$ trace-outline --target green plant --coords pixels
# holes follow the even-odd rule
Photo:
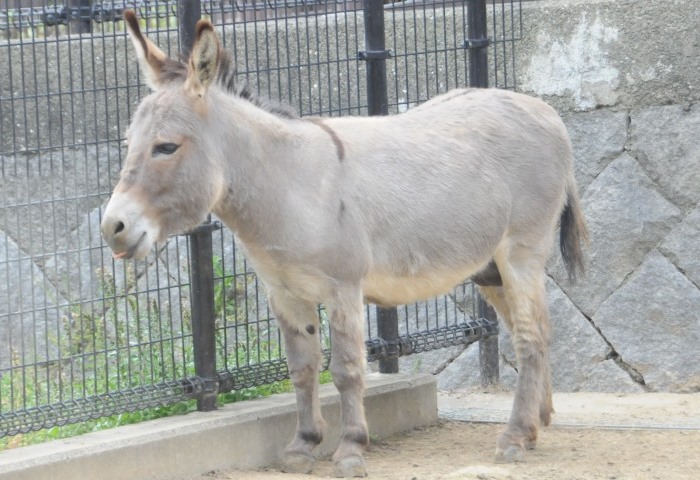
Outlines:
[[[194,376],[194,355],[191,337],[191,314],[188,308],[181,308],[179,320],[172,317],[173,309],[164,309],[157,299],[138,290],[139,281],[131,264],[126,264],[121,286],[115,280],[110,270],[97,270],[104,300],[102,308],[72,305],[61,318],[61,329],[51,340],[58,352],[57,360],[27,367],[15,352],[9,370],[0,375],[0,412],[19,411],[74,399],[117,392],[174,379]],[[246,287],[253,279],[252,274],[234,275],[224,270],[221,259],[214,259],[215,305],[217,316],[217,365],[233,369],[280,359],[283,354],[276,332],[247,321],[244,298]],[[33,432],[0,438],[0,450],[67,437],[142,421],[190,412],[196,409],[196,401],[190,400],[131,412],[125,412],[79,423],[48,428]],[[247,388],[219,395],[219,405],[291,391],[293,387],[289,379],[257,387]],[[326,383],[331,380],[329,372],[321,372],[320,381]],[[322,313],[321,330],[327,333],[327,320]]]

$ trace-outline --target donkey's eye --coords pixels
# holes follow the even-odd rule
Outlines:
[[[153,146],[153,154],[157,154],[170,155],[174,153],[179,147],[179,145],[174,143],[164,143]]]

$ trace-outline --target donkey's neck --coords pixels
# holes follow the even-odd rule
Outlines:
[[[209,113],[213,130],[207,136],[217,145],[213,147],[219,160],[226,182],[225,192],[213,209],[214,213],[242,238],[255,239],[264,231],[269,230],[284,199],[284,193],[288,188],[280,188],[282,183],[295,181],[294,162],[303,156],[300,147],[303,143],[303,130],[297,126],[304,121],[281,118],[268,112],[241,98],[234,97],[219,91],[212,91]]]

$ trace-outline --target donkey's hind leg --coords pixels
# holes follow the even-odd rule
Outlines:
[[[513,327],[512,316],[506,300],[506,290],[502,287],[489,287],[479,286],[479,292],[496,311],[499,317],[505,324],[509,332],[513,332]],[[553,412],[551,381],[551,370],[549,361],[545,361],[544,366],[545,370],[542,379],[543,384],[542,395],[540,402],[540,424],[547,427],[551,422],[551,416]],[[546,308],[544,314],[543,321],[539,322],[542,337],[548,346],[550,337],[550,325],[548,311]],[[534,448],[534,443],[529,446]]]
[[[362,453],[370,441],[366,423],[363,403],[366,356],[363,327],[363,308],[362,297],[358,287],[341,287],[333,300],[326,305],[329,311],[332,346],[332,355],[330,367],[334,382],[340,393],[341,407],[341,435],[340,444],[333,456],[337,477],[363,477],[367,475]]]
[[[285,449],[282,469],[287,472],[300,473],[310,473],[314,464],[312,449],[322,441],[325,423],[322,417],[318,392],[318,377],[321,361],[318,314],[314,303],[304,301],[281,292],[270,291],[269,296],[270,304],[282,330],[291,380],[295,388],[297,407],[297,426],[295,436]]]
[[[525,449],[533,448],[536,444],[539,424],[549,424],[552,410],[551,395],[551,378],[548,355],[549,345],[549,316],[544,285],[544,260],[531,252],[511,252],[509,262],[500,262],[499,266],[503,279],[504,286],[499,297],[507,306],[505,314],[509,319],[508,323],[511,330],[513,344],[518,364],[518,376],[513,407],[507,429],[498,437],[496,453],[497,460],[508,462],[521,460],[524,456]]]

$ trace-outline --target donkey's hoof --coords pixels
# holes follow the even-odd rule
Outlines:
[[[283,462],[281,470],[286,473],[292,473],[309,474],[313,470],[315,459],[310,455],[304,453],[297,452],[293,453],[286,453],[284,456]]]
[[[361,456],[353,455],[338,461],[335,464],[335,473],[336,477],[346,478],[361,477],[366,477],[367,473],[363,459]]]
[[[495,463],[513,463],[518,462],[524,460],[525,454],[525,449],[520,446],[512,445],[503,449],[497,448],[495,455]]]

